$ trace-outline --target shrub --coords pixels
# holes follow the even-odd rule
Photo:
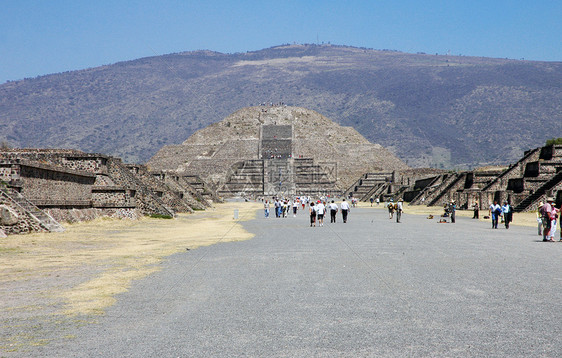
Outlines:
[[[150,214],[149,217],[157,219],[172,219],[173,217],[169,215],[159,214]]]

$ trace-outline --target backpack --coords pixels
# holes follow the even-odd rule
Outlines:
[[[396,202],[393,206],[394,210],[397,210],[398,209],[398,205]]]

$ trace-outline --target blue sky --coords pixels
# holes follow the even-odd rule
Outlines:
[[[156,1],[140,0],[134,1],[0,0],[0,83],[40,75],[87,68],[144,57],[177,52],[207,49],[227,53],[251,51],[287,43],[313,43],[320,42],[378,49],[390,49],[408,52],[419,52],[551,61],[562,61],[562,0],[441,1],[433,0],[360,1],[356,0],[341,1],[247,0]]]

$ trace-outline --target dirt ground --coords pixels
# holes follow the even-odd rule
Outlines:
[[[262,203],[233,202],[217,205],[214,209],[179,216],[171,220],[145,218],[137,221],[109,219],[99,219],[95,221],[66,225],[66,232],[9,236],[5,239],[0,239],[0,330],[0,352],[22,352],[26,346],[46,345],[53,336],[52,327],[56,328],[56,338],[64,337],[65,327],[91,323],[108,307],[114,303],[117,294],[127,291],[133,280],[142,278],[159,270],[162,259],[175,253],[221,242],[247,240],[254,236],[242,229],[239,221],[250,220],[262,215]],[[443,213],[442,207],[404,206],[405,214],[432,215],[436,218]],[[536,217],[534,213],[514,213],[514,225],[536,226]],[[458,211],[458,216],[472,217],[472,211]],[[373,210],[384,210],[382,202],[378,207],[374,203]],[[359,203],[359,207],[369,208],[371,203]],[[234,220],[234,210],[239,210],[239,220]],[[488,212],[480,211],[481,220]]]
[[[67,321],[69,317],[94,317],[115,302],[115,295],[126,291],[134,281],[159,270],[162,259],[175,253],[221,242],[246,240],[254,236],[244,230],[239,222],[255,218],[262,205],[254,203],[234,203],[217,204],[214,209],[188,214],[181,214],[175,219],[157,219],[145,218],[137,221],[110,219],[99,219],[94,221],[65,225],[66,231],[61,233],[47,233],[11,236],[0,240],[0,337],[0,352],[16,351],[27,344],[38,345],[47,343],[35,326],[58,321]],[[239,220],[234,220],[234,210],[238,210]]]

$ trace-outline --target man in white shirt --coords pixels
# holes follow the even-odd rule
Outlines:
[[[318,202],[316,206],[317,214],[317,215],[319,226],[323,226],[323,222],[324,214],[326,209],[324,203],[323,205],[322,201],[318,200]]]
[[[297,213],[298,207],[298,203],[296,199],[294,199],[293,202],[292,206],[293,210],[293,215],[295,218]]]
[[[499,218],[501,216],[502,212],[501,206],[498,204],[496,200],[495,199],[493,203],[489,208],[489,213],[491,217],[492,221],[492,227],[493,229],[497,229]]]
[[[346,223],[348,214],[350,211],[350,207],[348,203],[347,203],[344,198],[343,201],[340,205],[341,210],[342,212],[343,222]]]
[[[335,204],[333,199],[329,205],[330,212],[331,218],[331,223],[335,223],[336,221],[336,214],[338,210],[338,208],[337,204]]]

